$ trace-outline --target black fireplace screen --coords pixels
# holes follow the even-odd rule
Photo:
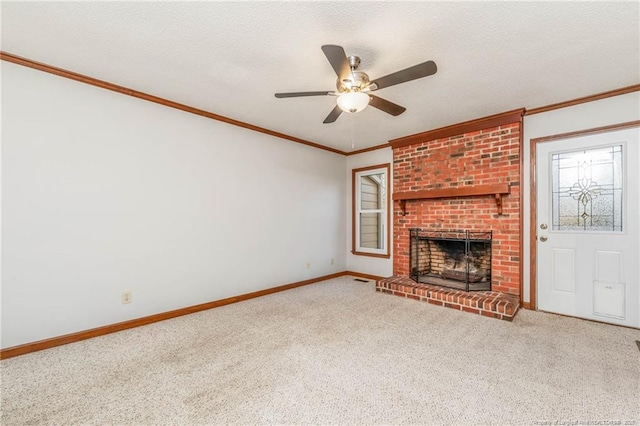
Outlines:
[[[415,228],[410,230],[410,277],[417,282],[449,287],[466,291],[482,291],[491,290],[491,250],[492,232],[450,231],[435,231]]]

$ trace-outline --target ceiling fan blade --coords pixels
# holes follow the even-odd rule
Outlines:
[[[300,92],[280,93],[276,93],[275,96],[277,98],[304,97],[305,96],[322,96],[331,94],[333,92],[327,91],[317,91],[313,92]]]
[[[342,111],[339,106],[336,105],[336,106],[325,119],[322,123],[326,124],[335,122],[340,115],[341,115]]]
[[[369,95],[371,99],[370,100],[369,105],[394,116],[397,116],[403,113],[406,109],[406,108],[379,97],[373,95]]]
[[[333,45],[323,45],[321,48],[335,72],[341,81],[346,80],[351,80],[351,68],[345,52],[341,46]]]
[[[369,86],[376,86],[371,90],[378,90],[387,87],[402,83],[432,75],[437,72],[437,67],[434,61],[428,61],[402,70],[374,80],[372,82]]]

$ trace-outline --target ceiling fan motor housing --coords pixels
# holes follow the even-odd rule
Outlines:
[[[358,56],[348,56],[349,65],[351,69],[351,73],[352,79],[347,79],[341,80],[338,77],[336,85],[339,92],[352,91],[359,91],[366,88],[370,80],[367,74],[363,72],[357,71],[361,61]]]

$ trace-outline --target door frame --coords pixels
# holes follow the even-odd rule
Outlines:
[[[537,193],[536,170],[536,164],[537,144],[552,141],[615,131],[635,127],[640,127],[640,119],[635,121],[627,122],[582,130],[530,139],[530,227],[529,231],[530,255],[529,259],[530,275],[530,280],[529,309],[537,310],[537,221]]]

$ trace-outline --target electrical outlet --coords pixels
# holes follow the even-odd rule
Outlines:
[[[335,260],[332,256],[330,264],[333,265],[334,265],[335,261]]]
[[[124,291],[121,296],[122,300],[122,304],[127,304],[132,303],[132,292],[130,291]]]
[[[308,261],[306,264],[306,269],[311,269],[311,262]]]

